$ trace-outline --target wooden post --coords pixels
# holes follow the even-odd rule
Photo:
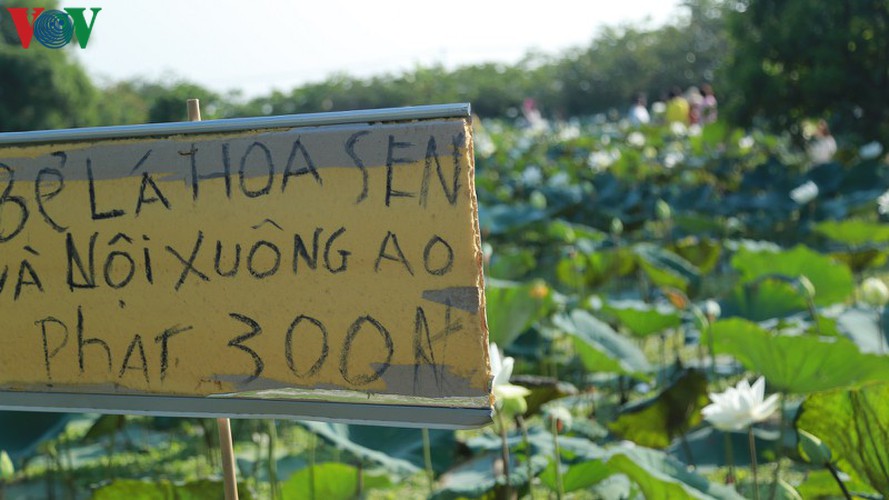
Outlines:
[[[238,495],[232,437],[229,418],[217,418],[219,433],[220,446],[222,459],[225,493],[225,500],[238,500]]]
[[[236,478],[232,436],[230,422],[230,418],[217,418],[220,448],[222,461],[225,493],[225,500],[238,500],[237,480]],[[187,99],[187,113],[188,121],[201,121],[200,106],[199,99]]]
[[[187,111],[188,121],[201,121],[201,117],[199,99],[187,99]]]

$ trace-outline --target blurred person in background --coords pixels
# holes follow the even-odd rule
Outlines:
[[[814,165],[830,162],[837,150],[837,145],[826,121],[822,119],[818,121],[817,126],[807,147],[808,154]]]
[[[667,124],[678,123],[685,125],[689,125],[689,102],[682,96],[681,91],[678,87],[673,87],[668,94],[668,100],[666,104],[666,109],[665,116]]]
[[[701,110],[703,103],[703,96],[697,86],[692,86],[687,89],[685,96],[689,106],[688,123],[693,125],[701,123]]]
[[[718,117],[718,113],[717,108],[718,104],[713,91],[712,86],[708,83],[704,83],[701,87],[702,100],[701,109],[701,124],[708,124],[716,122]]]
[[[645,95],[640,93],[636,95],[628,114],[628,119],[632,127],[637,127],[649,124],[651,120],[650,115],[646,107],[646,99]]]

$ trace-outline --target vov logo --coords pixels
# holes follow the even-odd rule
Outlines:
[[[98,13],[102,8],[90,8],[92,15],[90,22],[86,22],[84,13],[86,8],[67,7],[63,10],[47,10],[40,8],[7,7],[8,11],[16,28],[22,47],[28,49],[33,38],[46,47],[56,49],[66,46],[75,34],[81,48],[86,48]],[[31,10],[31,20],[29,21],[28,10]]]

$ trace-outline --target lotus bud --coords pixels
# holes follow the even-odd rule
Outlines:
[[[671,218],[672,214],[671,208],[669,204],[663,200],[659,199],[656,203],[655,207],[655,211],[658,219],[663,220],[667,220]]]
[[[610,228],[612,235],[616,236],[620,236],[624,230],[624,226],[622,222],[619,218],[615,217],[616,218],[612,218]]]
[[[709,321],[712,322],[719,318],[721,315],[721,308],[718,302],[708,299],[704,304],[703,308],[704,312],[707,316]]]
[[[809,462],[816,465],[828,465],[831,461],[831,450],[825,445],[821,439],[801,429],[798,430],[799,440],[799,450],[802,457]]]
[[[532,298],[539,299],[543,299],[548,296],[550,291],[549,288],[545,282],[541,280],[534,281],[534,283],[529,293]]]
[[[798,287],[807,294],[808,298],[814,298],[816,290],[814,284],[804,275],[800,275],[797,280]]]
[[[532,206],[537,209],[544,210],[547,206],[547,200],[544,194],[539,191],[535,190],[530,195],[529,201]]]
[[[563,406],[556,406],[546,411],[546,418],[550,429],[555,428],[556,432],[564,432],[564,428],[566,427],[570,428],[573,421],[573,417],[568,409]]]
[[[885,283],[879,279],[871,277],[864,280],[860,287],[860,294],[861,300],[865,303],[875,307],[882,307],[889,303],[889,289]]]
[[[14,467],[12,461],[9,456],[5,450],[0,450],[0,484],[10,481],[13,477],[15,472]]]

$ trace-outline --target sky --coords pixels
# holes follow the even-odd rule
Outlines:
[[[402,72],[419,66],[442,64],[448,68],[480,62],[515,63],[531,50],[554,54],[571,47],[586,46],[600,27],[628,23],[659,25],[677,17],[679,0],[548,0],[536,3],[493,0],[450,0],[443,2],[408,0],[347,1],[343,0],[302,1],[270,0],[62,0],[62,7],[101,7],[86,49],[72,48],[92,76],[104,83],[137,77],[155,80],[179,78],[196,82],[218,92],[240,89],[246,98],[267,94],[274,90],[288,91],[299,84],[322,80],[333,73],[346,73],[359,77]]]

